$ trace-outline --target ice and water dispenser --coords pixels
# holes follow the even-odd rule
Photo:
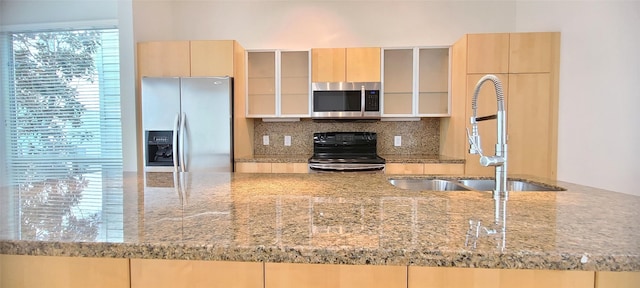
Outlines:
[[[173,159],[178,155],[174,155],[173,138],[173,131],[146,131],[146,165],[147,167],[158,166],[173,166],[174,161]]]

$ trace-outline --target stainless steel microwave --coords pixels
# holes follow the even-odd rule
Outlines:
[[[314,82],[312,85],[312,110],[311,117],[315,119],[379,119],[381,115],[380,106],[380,82]]]

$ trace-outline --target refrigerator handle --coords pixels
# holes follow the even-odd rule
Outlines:
[[[179,113],[176,113],[175,120],[174,118],[173,137],[173,143],[172,147],[174,172],[178,172],[178,141]]]
[[[180,158],[179,156],[180,162],[181,172],[186,172],[187,168],[186,169],[185,148],[185,142],[186,118],[186,114],[182,112],[182,115],[180,123],[180,137],[179,141],[180,141],[178,146],[180,151]]]

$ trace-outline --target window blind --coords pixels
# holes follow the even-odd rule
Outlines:
[[[10,43],[10,71],[8,79],[9,94],[5,102],[7,114],[6,140],[9,183],[14,184],[34,183],[56,178],[74,177],[107,171],[111,174],[121,175],[122,163],[120,100],[119,46],[118,29],[87,29],[83,30],[41,31],[22,33],[10,33],[6,35]]]

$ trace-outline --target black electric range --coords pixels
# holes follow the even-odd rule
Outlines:
[[[377,134],[373,132],[323,132],[319,133],[314,133],[313,138],[314,145],[313,156],[308,160],[310,172],[383,172],[385,167],[385,159],[377,155]]]

